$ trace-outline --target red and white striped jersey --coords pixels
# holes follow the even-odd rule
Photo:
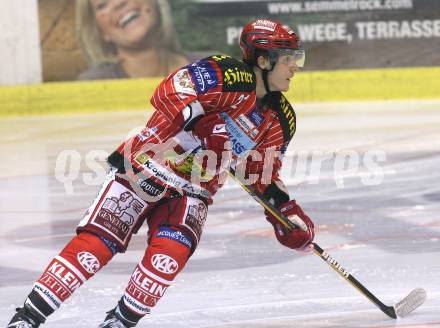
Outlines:
[[[262,193],[268,185],[278,180],[282,157],[295,130],[296,125],[294,109],[280,92],[272,92],[257,104],[256,91],[256,77],[251,67],[243,62],[228,56],[216,55],[190,64],[170,74],[160,83],[151,99],[155,111],[141,133],[126,141],[117,149],[117,153],[131,160],[138,169],[148,167],[158,180],[170,181],[177,177],[189,182],[191,178],[191,172],[171,160],[167,153],[183,153],[200,146],[200,141],[189,132],[182,131],[181,112],[185,107],[197,100],[202,106],[206,115],[219,114],[225,121],[232,145],[233,158],[239,160],[247,157],[252,149],[258,155],[248,159],[245,168],[245,177],[252,175],[259,178],[252,184]],[[222,184],[217,177],[207,181],[201,181],[198,186],[212,196]],[[155,156],[160,152],[165,154],[163,158],[151,160],[151,145],[157,145]],[[173,177],[163,177],[168,173]]]

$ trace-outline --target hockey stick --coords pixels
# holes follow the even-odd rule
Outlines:
[[[413,290],[404,298],[393,306],[388,306],[383,303],[376,297],[364,286],[316,243],[312,243],[314,253],[319,256],[341,276],[366,297],[383,312],[392,318],[403,317],[407,315],[423,304],[426,298],[426,293],[424,289],[418,288]],[[263,198],[261,194],[251,186],[244,183],[236,176],[235,171],[231,166],[228,172],[233,179],[238,182],[240,186],[244,189],[259,203],[268,211],[282,224],[288,229],[294,229],[299,227],[300,223],[291,222],[296,218],[288,218],[279,212],[280,211]],[[128,179],[138,178],[138,179],[133,179],[139,181],[139,176],[135,173]],[[194,150],[189,153],[192,154],[198,150]],[[184,153],[184,157],[188,156],[188,153]]]
[[[404,298],[393,306],[386,305],[382,302],[374,295],[362,284],[333,258],[316,243],[312,243],[314,253],[327,263],[331,267],[342,277],[350,283],[355,288],[368,299],[383,312],[391,318],[404,317],[423,304],[426,298],[426,294],[425,290],[421,288],[417,288],[413,290]],[[282,224],[289,229],[293,229],[298,228],[298,225],[285,216],[276,208],[272,204],[265,200],[261,194],[251,186],[244,183],[235,175],[235,170],[230,167],[229,172],[230,176],[242,186],[245,191],[249,194],[278,220]]]

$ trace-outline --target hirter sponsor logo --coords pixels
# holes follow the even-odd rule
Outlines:
[[[89,273],[93,274],[97,272],[100,268],[100,264],[97,258],[92,254],[88,252],[82,252],[78,253],[77,258],[78,261],[85,270]]]
[[[229,85],[231,85],[239,83],[247,83],[252,84],[253,82],[253,74],[248,71],[244,70],[240,70],[236,67],[234,68],[229,68],[224,72],[224,76],[223,83]]]
[[[281,112],[284,117],[283,117],[288,127],[290,136],[294,136],[296,129],[296,117],[294,109],[292,107],[287,100],[283,97],[280,100],[280,104]]]
[[[222,90],[228,92],[253,92],[255,89],[255,82],[254,73],[243,63],[237,61],[231,60],[227,60],[223,62],[219,62],[219,67],[222,72]],[[243,97],[246,96],[242,94]]]
[[[177,262],[171,257],[167,255],[163,254],[156,254],[152,256],[151,262],[154,268],[160,272],[167,274],[171,274],[176,273],[179,267]]]

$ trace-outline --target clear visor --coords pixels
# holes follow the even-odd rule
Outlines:
[[[303,50],[287,49],[274,49],[276,50],[272,50],[270,54],[271,60],[275,60],[280,62],[286,65],[290,65],[294,64],[300,68],[304,67],[305,59],[305,51]]]

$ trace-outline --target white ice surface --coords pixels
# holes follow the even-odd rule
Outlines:
[[[440,101],[374,102],[373,103],[303,104],[296,106],[298,117],[298,131],[288,151],[282,175],[290,191],[314,220],[317,228],[316,241],[345,267],[384,303],[392,306],[416,287],[424,287],[429,295],[426,303],[407,318],[389,319],[362,295],[313,254],[302,254],[285,249],[278,244],[258,205],[231,181],[219,192],[211,209],[199,248],[150,316],[139,323],[139,327],[238,327],[336,327],[440,327]],[[14,312],[14,308],[21,305],[35,280],[50,260],[72,236],[75,226],[99,189],[99,184],[86,185],[85,174],[93,173],[85,163],[85,156],[92,151],[111,152],[132,128],[143,126],[146,117],[138,112],[1,119],[0,127],[0,326],[5,325]],[[144,227],[133,239],[127,253],[119,255],[95,277],[82,287],[50,318],[45,326],[61,328],[96,327],[122,294],[131,272],[144,251],[146,231]],[[55,179],[56,157],[64,150],[76,150],[82,160],[78,177],[72,184],[73,194],[67,194],[63,184]],[[337,159],[348,151],[358,156],[361,165],[351,170],[335,170]],[[383,152],[387,159],[374,169],[367,168],[362,161],[369,152]],[[383,173],[383,181],[377,185],[366,185],[364,180]],[[316,163],[327,156],[320,168]],[[90,176],[98,181],[104,176]]]

